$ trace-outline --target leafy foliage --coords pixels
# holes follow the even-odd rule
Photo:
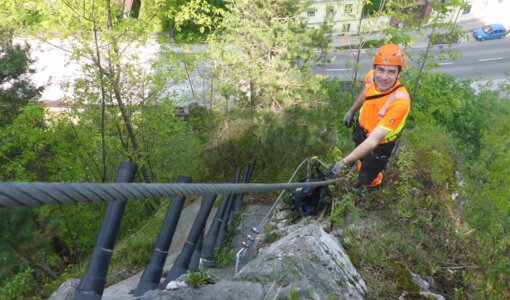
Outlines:
[[[188,275],[186,279],[186,282],[188,285],[196,288],[201,287],[207,284],[214,284],[215,282],[214,276],[207,270],[206,269],[202,269],[201,271],[188,273]]]
[[[11,278],[4,282],[0,289],[0,293],[2,294],[2,298],[8,300],[20,299],[20,297],[30,297],[33,292],[34,286],[31,285],[33,269],[28,268],[23,271],[16,274]]]
[[[47,178],[45,165],[46,161],[51,155],[47,148],[48,144],[45,139],[44,108],[36,103],[41,90],[37,88],[27,79],[27,75],[31,73],[30,66],[32,61],[29,57],[29,46],[14,45],[12,32],[0,28],[0,163],[2,167],[0,171],[0,180],[5,181],[31,181],[37,179],[43,180]],[[5,283],[0,290],[2,297],[13,299],[21,295],[26,296],[36,293],[37,287],[28,285],[28,280],[39,279],[43,276],[56,276],[55,272],[61,263],[57,255],[51,251],[51,236],[35,221],[34,210],[27,208],[21,209],[0,209],[0,216],[2,220],[0,226],[0,257],[3,266],[0,272],[0,277]]]
[[[204,150],[202,156],[204,161],[208,161],[207,168],[225,180],[229,180],[236,167],[241,166],[253,157],[257,158],[257,170],[252,181],[257,181],[258,177],[263,181],[285,180],[289,177],[293,170],[304,158],[318,155],[323,157],[334,143],[334,136],[330,133],[334,120],[331,112],[326,109],[321,110],[300,110],[290,111],[280,114],[276,114],[269,112],[262,112],[250,115],[232,112],[224,122],[224,126],[220,127]],[[274,173],[273,166],[280,165],[283,172]]]
[[[118,18],[119,7],[109,1],[76,3],[57,1],[41,3],[35,0],[37,8],[46,18],[42,24],[35,21],[27,26],[37,25],[39,30],[59,28],[61,37],[72,36],[70,47],[75,59],[84,61],[80,79],[68,85],[76,92],[70,109],[58,115],[45,114],[44,108],[36,104],[25,105],[40,92],[37,88],[28,94],[29,82],[22,76],[29,71],[30,60],[22,54],[29,48],[20,46],[12,46],[12,35],[2,31],[1,82],[3,88],[14,85],[14,90],[1,89],[2,119],[0,135],[0,161],[2,165],[1,180],[37,181],[86,182],[112,181],[121,160],[135,160],[142,166],[147,166],[149,177],[158,180],[170,180],[181,174],[193,175],[194,163],[201,142],[190,132],[186,123],[176,119],[170,93],[164,95],[166,86],[183,79],[182,73],[173,68],[159,68],[157,64],[159,60],[170,65],[180,57],[154,55],[148,59],[149,67],[140,69],[141,59],[135,52],[121,52],[118,46],[122,43],[136,46],[144,43],[150,30],[150,11],[157,8],[149,6],[138,20]],[[24,237],[18,244],[2,243],[0,257],[10,262],[0,275],[1,281],[22,272],[28,267],[32,267],[35,291],[26,291],[38,295],[44,282],[55,280],[67,264],[83,263],[94,244],[104,211],[104,205],[71,205],[62,207],[46,206],[22,214],[14,210],[1,211],[3,220],[14,220],[2,223],[2,238],[14,242]],[[152,212],[146,201],[128,203],[124,216],[129,222],[122,223],[118,238],[123,238],[137,229]],[[133,257],[134,265],[145,263]],[[138,247],[151,247],[149,242]]]
[[[225,11],[225,1],[219,0],[194,0],[190,1],[174,0],[170,0],[164,2],[164,12],[163,14],[166,28],[171,30],[175,29],[176,33],[176,39],[182,41],[198,40],[203,39],[205,35],[213,32],[219,28],[221,28],[222,18]]]
[[[251,110],[268,109],[279,111],[285,108],[306,103],[313,107],[321,106],[325,101],[320,88],[320,81],[312,75],[307,62],[315,60],[314,50],[318,47],[323,50],[321,60],[327,55],[329,39],[324,36],[330,30],[327,24],[318,29],[306,26],[306,19],[300,16],[307,10],[308,2],[284,1],[275,2],[264,0],[256,1],[238,0],[229,5],[223,19],[222,31],[209,37],[209,53],[214,75],[224,102],[229,103],[233,102],[239,107],[247,108]]]
[[[476,284],[478,297],[496,297],[510,291],[510,262],[509,258],[510,244],[510,205],[508,201],[510,171],[509,164],[509,144],[508,139],[502,138],[509,128],[508,114],[510,110],[510,106],[507,101],[493,101],[493,105],[488,115],[493,121],[486,127],[480,140],[481,149],[477,160],[464,168],[467,175],[464,205],[468,224],[475,230],[475,235],[480,239],[475,248],[476,257],[483,271],[484,276],[480,278],[480,272],[473,272],[468,275]]]
[[[29,103],[29,101],[36,100],[40,94],[41,89],[36,87],[25,76],[34,72],[30,68],[33,61],[29,58],[30,53],[30,49],[28,45],[18,45],[13,43],[13,36],[11,31],[0,26],[0,126],[4,126],[8,124],[19,114],[22,107]]]
[[[354,221],[358,218],[359,211],[354,202],[353,195],[350,193],[346,193],[334,202],[334,208],[330,216],[330,222],[334,222],[339,226],[345,226]]]

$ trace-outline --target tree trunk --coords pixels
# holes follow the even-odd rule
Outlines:
[[[119,86],[120,84],[120,66],[115,67],[111,62],[109,66],[110,70],[110,74],[112,81],[112,87],[114,94],[116,100],[123,120],[127,129],[129,138],[132,144],[136,157],[142,164],[142,174],[145,182],[149,183],[153,181],[152,180],[147,169],[147,165],[139,152],[139,146],[132,124],[130,117],[127,111],[121,95]],[[107,26],[109,31],[112,32],[113,30],[113,22],[111,14],[110,0],[105,1],[107,16]],[[112,40],[109,46],[110,51],[112,51],[114,56],[120,57],[119,48],[116,40]]]

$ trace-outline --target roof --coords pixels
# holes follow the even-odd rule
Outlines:
[[[506,30],[504,26],[500,24],[490,24],[489,26],[493,29],[501,29]]]

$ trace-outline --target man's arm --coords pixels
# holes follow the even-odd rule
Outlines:
[[[390,131],[379,126],[377,126],[374,130],[364,142],[359,145],[349,154],[344,158],[342,160],[346,165],[350,165],[362,158],[371,152],[374,148],[378,146],[379,144]]]
[[[343,118],[342,121],[345,126],[349,128],[350,127],[354,124],[354,115],[357,110],[362,106],[365,100],[365,93],[368,88],[366,85],[365,87],[358,96],[358,98],[354,101],[352,106],[351,107],[346,113]]]
[[[358,96],[356,100],[354,101],[352,107],[351,105],[350,111],[355,112],[359,109],[360,109],[363,104],[365,100],[365,94],[368,89],[369,86],[365,86]]]

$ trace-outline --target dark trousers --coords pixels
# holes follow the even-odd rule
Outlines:
[[[397,139],[392,141],[384,144],[380,144],[370,153],[364,157],[360,159],[361,165],[358,171],[358,181],[357,185],[369,185],[373,182],[377,175],[385,169],[390,158]],[[353,131],[353,140],[356,147],[363,142],[366,138],[366,133],[357,121]]]

